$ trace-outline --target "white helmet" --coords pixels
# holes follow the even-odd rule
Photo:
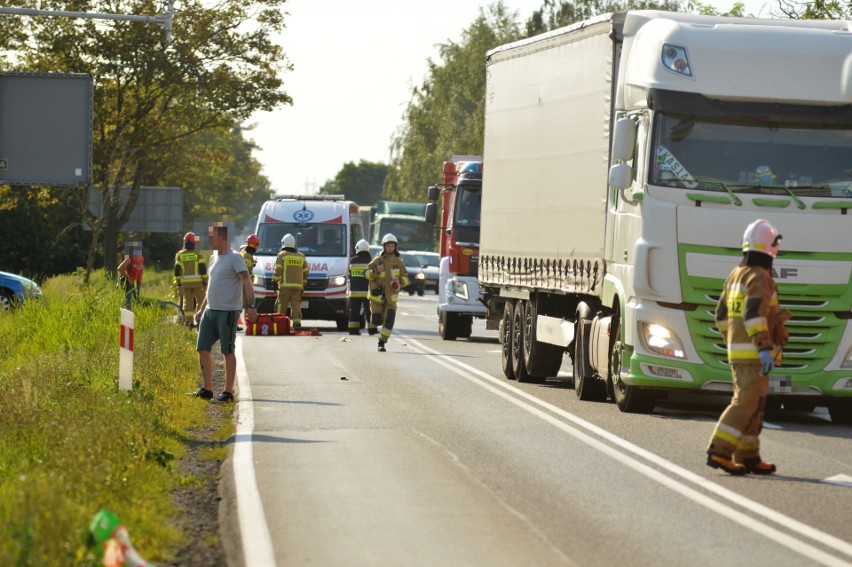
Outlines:
[[[356,243],[355,248],[355,252],[357,253],[364,252],[368,252],[369,250],[369,244],[366,240],[362,239]]]
[[[294,236],[288,233],[283,236],[281,240],[281,244],[282,248],[296,248],[296,241]]]
[[[387,233],[383,238],[382,241],[382,245],[389,243],[393,243],[398,245],[398,241],[396,237],[391,233]]]
[[[747,227],[743,236],[743,252],[747,252],[752,251],[764,253],[774,258],[776,256],[780,241],[782,237],[772,225],[767,220],[759,219],[752,223]]]

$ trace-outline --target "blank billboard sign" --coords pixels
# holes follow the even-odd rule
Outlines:
[[[90,183],[92,164],[92,127],[93,105],[91,76],[83,74],[20,73],[0,73],[0,184],[25,185],[81,185]]]

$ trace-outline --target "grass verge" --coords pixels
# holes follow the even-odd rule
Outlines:
[[[188,523],[179,497],[182,491],[203,490],[215,502],[216,481],[230,415],[184,394],[197,388],[199,376],[194,332],[171,321],[175,311],[165,312],[154,298],[168,298],[169,273],[147,273],[141,301],[135,304],[135,337],[133,387],[131,392],[118,391],[120,309],[125,298],[110,280],[101,276],[85,286],[79,274],[56,277],[44,283],[42,300],[28,302],[17,311],[0,316],[0,433],[0,543],[0,565],[97,565],[96,557],[84,542],[90,520],[104,506],[114,511],[129,531],[132,542],[146,560],[163,565],[186,553],[188,532],[199,533]],[[206,453],[213,467],[186,467],[187,457],[204,460]],[[215,547],[217,529],[202,536]]]

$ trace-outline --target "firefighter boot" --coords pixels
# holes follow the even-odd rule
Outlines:
[[[378,352],[386,352],[385,343],[380,340],[378,342]]]
[[[745,459],[742,464],[748,473],[753,474],[766,475],[773,474],[777,469],[773,463],[763,461],[759,456]]]
[[[711,467],[721,469],[729,474],[737,476],[746,474],[747,471],[745,465],[734,463],[730,457],[726,457],[712,453],[708,453],[706,464]]]

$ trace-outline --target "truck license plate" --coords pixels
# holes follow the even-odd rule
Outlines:
[[[301,301],[301,309],[307,309],[309,306],[309,302],[307,301]]]

